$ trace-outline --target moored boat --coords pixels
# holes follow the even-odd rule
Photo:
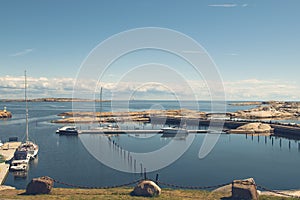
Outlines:
[[[39,147],[38,149],[38,145],[31,141],[28,140],[24,142],[24,144],[23,142],[19,148],[21,150],[23,150],[27,152],[30,158],[31,159],[35,159],[38,153]]]
[[[65,126],[63,127],[62,127],[56,130],[56,134],[57,133],[61,135],[78,135],[80,131],[74,126]]]
[[[27,151],[22,150],[18,150],[14,153],[14,157],[12,161],[11,160],[10,170],[15,171],[27,171],[28,169],[29,164],[30,156]]]
[[[37,156],[39,149],[38,145],[33,142],[29,140],[29,136],[28,119],[28,111],[27,94],[27,81],[26,70],[25,73],[25,92],[26,116],[26,141],[23,143],[21,145],[18,150],[21,151],[25,151],[27,152],[30,159],[34,159]]]
[[[183,128],[174,126],[172,127],[166,127],[161,129],[163,134],[168,134],[172,135],[181,134],[188,134],[188,130],[185,128]]]

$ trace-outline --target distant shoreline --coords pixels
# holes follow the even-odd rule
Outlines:
[[[28,102],[100,102],[100,100],[96,99],[90,99],[72,98],[37,98],[33,99],[28,99]],[[0,99],[0,102],[25,102],[25,100],[23,99]],[[110,100],[102,100],[102,102],[110,102]]]

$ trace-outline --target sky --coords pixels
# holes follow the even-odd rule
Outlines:
[[[186,1],[168,0],[161,1],[131,0],[124,1],[108,0],[80,0],[76,1],[66,0],[29,0],[25,1],[11,0],[0,0],[0,99],[15,98],[22,98],[24,83],[24,70],[28,71],[28,98],[47,97],[72,97],[73,87],[77,80],[81,68],[91,53],[98,45],[114,35],[133,29],[147,27],[158,27],[176,31],[188,36],[201,45],[218,70],[221,78],[227,100],[300,100],[300,80],[298,76],[300,72],[300,28],[299,24],[300,14],[299,10],[300,1],[296,0],[230,0],[190,0]],[[129,97],[120,95],[126,93],[135,94],[136,99],[175,99],[177,94],[183,94],[182,98],[191,99],[207,100],[211,97],[209,93],[212,89],[206,83],[210,81],[200,73],[194,73],[192,66],[169,52],[163,52],[155,50],[142,50],[127,55],[112,63],[108,71],[100,79],[87,78],[86,82],[81,83],[81,90],[89,90],[93,92],[99,90],[99,79],[104,90],[105,98],[117,97],[121,99]],[[112,52],[116,49],[106,49]],[[184,85],[192,90],[187,90]]]

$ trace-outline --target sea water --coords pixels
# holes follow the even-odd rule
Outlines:
[[[225,134],[220,135],[216,144],[210,153],[204,158],[199,158],[199,151],[206,135],[202,134],[195,134],[191,144],[181,156],[173,162],[162,168],[146,174],[148,178],[154,179],[159,173],[159,180],[170,184],[192,186],[205,186],[216,185],[229,182],[235,179],[254,178],[256,183],[272,189],[287,189],[300,188],[299,178],[300,154],[298,147],[300,141],[271,136],[229,135]],[[133,160],[129,159],[128,154],[110,157],[112,159],[123,159],[124,165],[130,165],[132,172],[124,172],[113,169],[99,161],[95,155],[91,154],[83,143],[83,139],[95,138],[100,140],[102,136],[98,135],[84,135],[77,137],[60,136],[54,132],[63,125],[53,124],[51,120],[62,118],[56,115],[68,111],[72,111],[72,102],[29,102],[29,130],[30,138],[36,142],[40,148],[38,158],[31,163],[27,178],[17,178],[10,172],[5,183],[23,190],[32,178],[43,176],[48,176],[62,182],[80,186],[99,187],[116,185],[126,183],[142,178],[140,163],[133,164]],[[118,148],[130,153],[147,153],[162,149],[171,143],[173,138],[162,138],[160,134],[147,135],[143,134],[137,134],[131,135],[125,134],[109,138],[119,147],[107,146],[109,152]],[[0,120],[0,140],[5,141],[10,137],[16,136],[21,140],[25,138],[25,102],[0,102],[0,108],[5,106],[13,115],[13,119]],[[177,109],[181,107],[210,112],[210,102],[199,102],[198,106],[194,108],[194,103],[186,102],[180,105],[177,101],[137,101],[131,102],[121,101],[114,105],[114,111],[128,110],[167,109]],[[228,112],[243,109],[247,109],[254,106],[230,106],[226,104]],[[98,103],[84,102],[83,106],[99,111],[100,107]],[[105,102],[102,106],[103,111],[111,111],[111,102]],[[187,141],[184,137],[176,141],[176,145],[186,145]],[[57,183],[55,187],[69,187]],[[147,170],[147,165],[142,165],[142,171]],[[149,128],[159,129],[161,127],[145,126]],[[157,158],[157,162],[161,162],[163,158]],[[196,127],[187,127],[193,129]]]

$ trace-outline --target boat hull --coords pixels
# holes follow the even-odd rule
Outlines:
[[[60,135],[74,135],[74,136],[78,135],[78,131],[58,131],[56,132]]]

